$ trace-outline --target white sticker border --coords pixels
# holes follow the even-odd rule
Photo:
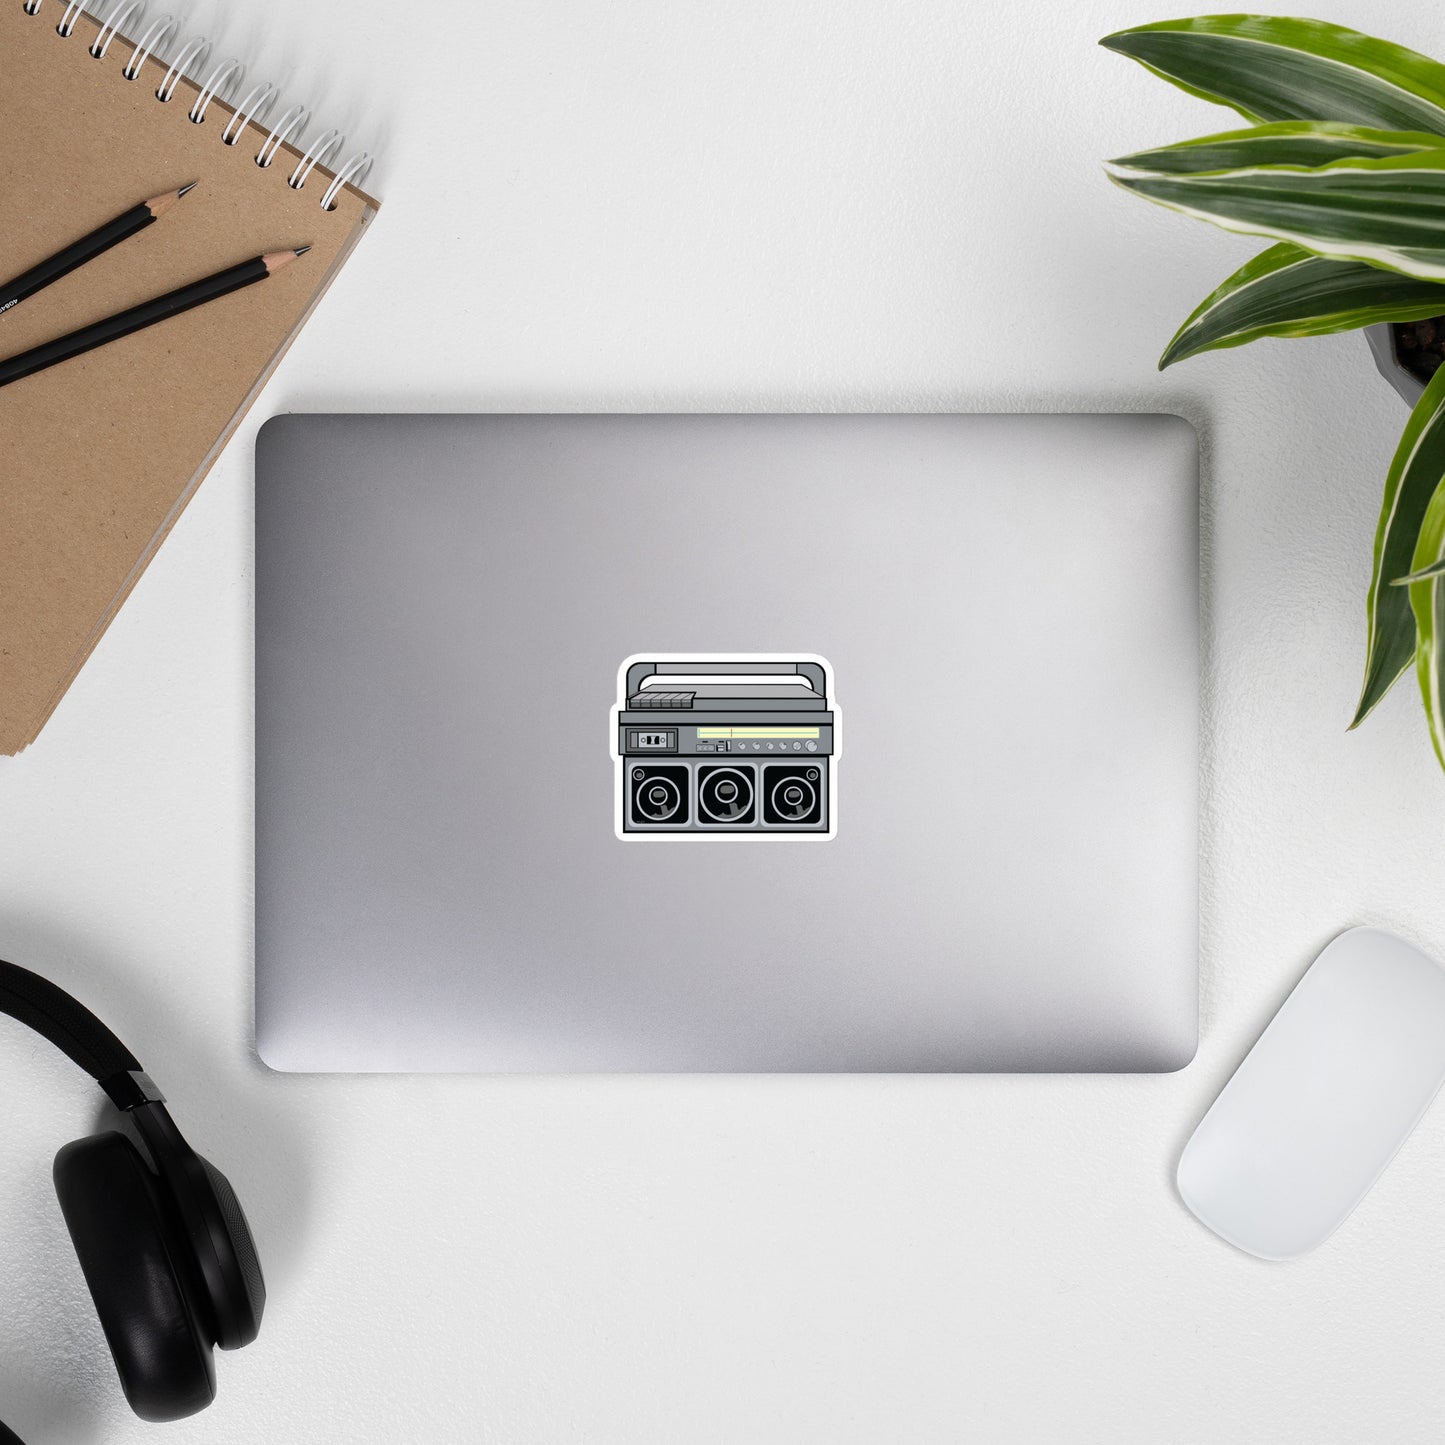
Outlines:
[[[836,695],[833,667],[826,657],[813,653],[748,652],[726,653],[642,651],[629,654],[618,667],[615,699],[609,711],[609,754],[614,765],[614,835],[625,843],[697,843],[752,844],[826,843],[835,839],[838,829],[838,772],[843,749],[843,711]],[[825,682],[825,700],[832,715],[833,743],[827,770],[828,829],[821,831],[769,831],[757,828],[734,832],[693,830],[628,831],[624,827],[624,759],[619,750],[619,717],[626,705],[626,674],[633,665],[644,662],[813,663],[823,667]]]

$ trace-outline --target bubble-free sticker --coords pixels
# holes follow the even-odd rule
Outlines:
[[[692,840],[777,841],[824,840],[835,837],[841,724],[831,664],[818,655],[649,653],[629,656],[619,668],[617,698],[611,710],[611,749],[615,770],[615,832],[623,840],[684,841]]]

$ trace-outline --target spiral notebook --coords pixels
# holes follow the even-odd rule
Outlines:
[[[9,356],[258,254],[310,244],[311,251],[274,277],[0,389],[0,754],[12,754],[34,740],[238,423],[375,215],[379,204],[357,187],[369,162],[364,155],[343,156],[343,141],[229,59],[214,60],[204,40],[182,36],[168,15],[148,22],[137,0],[119,0],[100,17],[60,0],[0,0],[0,273],[16,274],[148,197],[196,181],[196,189],[153,225],[0,315],[0,356]]]

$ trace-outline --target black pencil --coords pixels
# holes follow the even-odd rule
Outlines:
[[[153,222],[197,184],[193,183],[143,202],[71,244],[0,287],[0,313],[5,312],[22,300],[52,283]]]
[[[164,320],[263,279],[308,250],[310,246],[258,256],[78,330],[0,361],[0,387]]]

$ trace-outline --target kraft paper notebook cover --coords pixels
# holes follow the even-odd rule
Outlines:
[[[13,754],[35,738],[226,441],[375,214],[379,203],[348,183],[336,189],[331,210],[320,204],[337,173],[317,165],[298,190],[287,183],[308,155],[298,120],[266,169],[255,158],[289,114],[282,99],[274,114],[233,125],[234,109],[219,98],[208,101],[199,124],[188,117],[220,68],[175,31],[126,72],[156,26],[143,18],[92,54],[108,32],[99,19],[54,0],[0,0],[0,280],[18,274],[145,199],[195,181],[196,188],[153,224],[0,315],[0,356],[9,356],[259,254],[310,244],[312,252],[261,282],[0,389],[0,754]],[[227,78],[244,116],[263,103],[252,77]],[[189,47],[192,56],[168,103],[155,93]],[[339,141],[315,129],[322,160],[335,157]],[[121,2],[104,17],[135,16],[140,7]],[[359,165],[340,162],[342,177],[364,174]]]

